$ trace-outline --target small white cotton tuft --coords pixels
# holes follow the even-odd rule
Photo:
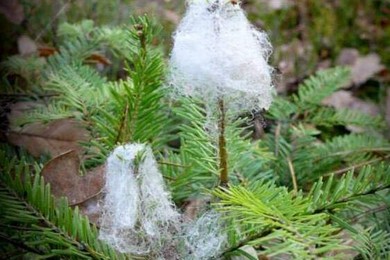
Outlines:
[[[120,252],[142,255],[153,255],[157,256],[164,253],[164,248],[169,248],[173,241],[176,230],[177,232],[180,215],[176,210],[165,187],[161,173],[158,171],[157,164],[150,148],[142,144],[129,144],[116,148],[107,160],[105,192],[106,194],[103,203],[103,213],[101,219],[101,225],[99,238],[106,242]]]
[[[248,21],[244,12],[238,4],[233,4],[229,1],[223,0],[200,0],[189,2],[188,9],[174,36],[174,44],[171,55],[168,79],[175,95],[191,96],[203,99],[209,104],[215,103],[223,97],[226,105],[232,113],[240,113],[246,111],[266,109],[270,106],[274,90],[272,84],[272,69],[267,63],[271,50],[266,33],[256,30]]]
[[[223,250],[227,244],[227,236],[223,229],[223,225],[222,220],[220,214],[213,211],[208,211],[196,220],[190,223],[183,228],[183,236],[187,251],[184,258],[187,259],[199,260],[216,259],[220,256]]]

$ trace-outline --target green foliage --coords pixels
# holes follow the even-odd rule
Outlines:
[[[293,100],[296,105],[302,110],[310,108],[314,105],[320,105],[323,99],[344,86],[348,81],[349,77],[349,73],[348,69],[342,68],[336,68],[318,72],[315,76],[311,76],[301,84],[298,90],[298,95],[293,96]]]
[[[383,129],[385,124],[383,119],[379,117],[375,118],[361,113],[348,110],[339,110],[321,105],[322,100],[342,87],[348,79],[349,71],[339,67],[322,71],[302,83],[299,87],[298,94],[293,96],[291,100],[279,98],[274,102],[270,109],[269,119],[276,121],[276,126],[272,128],[270,132],[266,134],[264,146],[273,151],[276,157],[274,168],[282,183],[290,183],[292,171],[291,164],[295,172],[299,172],[297,178],[304,187],[305,183],[314,181],[322,175],[339,170],[343,166],[348,170],[354,167],[377,162],[382,160],[383,156],[387,157],[389,150],[389,142],[377,131]],[[362,128],[362,134],[354,133],[328,137],[326,132],[334,132],[338,126],[348,126],[353,125]]]
[[[162,170],[171,181],[170,184],[173,190],[173,194],[174,198],[188,198],[190,191],[190,187],[192,187],[192,196],[198,195],[206,189],[210,189],[218,185],[219,176],[218,139],[218,133],[208,128],[208,117],[205,109],[199,100],[187,98],[182,98],[180,106],[174,108],[174,112],[178,115],[181,121],[179,128],[180,144],[180,149],[179,154],[172,154],[168,157],[174,164],[163,166]],[[225,136],[227,140],[228,166],[230,181],[234,183],[241,183],[244,185],[248,185],[250,181],[272,179],[269,169],[267,168],[268,164],[273,157],[267,149],[263,149],[259,146],[259,142],[251,142],[248,138],[244,131],[246,127],[242,127],[247,119],[238,119],[227,125]]]
[[[381,165],[377,167],[364,167],[356,177],[352,171],[344,175],[335,182],[333,174],[326,183],[321,180],[313,185],[312,191],[305,195],[301,193],[289,192],[285,187],[278,187],[271,183],[259,182],[255,183],[248,189],[241,186],[233,186],[228,189],[218,189],[213,192],[221,200],[216,203],[217,210],[223,213],[233,231],[230,243],[234,245],[229,251],[236,250],[243,245],[261,246],[266,254],[270,256],[288,253],[296,259],[316,259],[328,252],[335,251],[345,248],[339,235],[340,228],[356,232],[354,228],[338,217],[340,210],[345,210],[351,207],[359,207],[358,202],[363,196],[373,203],[379,199],[374,195],[379,192],[390,188],[390,166]],[[377,236],[388,239],[378,248],[369,248],[373,246],[366,240],[363,248],[369,250],[376,250],[376,253],[387,246],[389,241],[388,234],[382,232],[372,235],[374,240]],[[368,235],[364,239],[370,239]]]
[[[39,82],[40,92],[44,92],[44,99],[40,99],[36,109],[17,122],[21,125],[39,121],[46,123],[54,120],[71,118],[76,120],[91,133],[91,141],[85,144],[89,160],[85,163],[87,167],[102,164],[115,145],[130,142],[150,142],[158,150],[169,139],[169,135],[162,136],[161,134],[170,121],[163,112],[167,108],[162,101],[163,93],[160,88],[163,81],[164,70],[162,53],[158,50],[151,48],[154,35],[158,32],[157,28],[147,17],[141,17],[132,21],[131,29],[126,30],[118,28],[96,28],[91,21],[85,21],[79,24],[73,25],[66,23],[59,27],[58,33],[64,40],[57,53],[49,57],[46,63],[38,67],[39,62],[31,62],[31,67],[23,67],[22,58],[17,56],[9,58],[3,65],[8,74],[16,74],[22,77],[26,77],[27,82],[31,81],[31,71],[37,71],[41,73]],[[111,83],[104,75],[104,71],[99,71],[86,63],[91,56],[99,52],[104,53],[112,53],[125,57],[128,75],[126,79]],[[27,60],[38,61],[37,57],[32,57]]]
[[[166,143],[168,137],[167,135],[163,138],[161,134],[170,121],[164,112],[167,109],[162,100],[164,94],[161,89],[164,72],[163,59],[161,53],[151,48],[151,42],[155,33],[155,26],[145,17],[133,20],[133,27],[128,33],[128,44],[131,50],[127,55],[129,64],[127,70],[129,74],[125,80],[105,85],[103,89],[109,89],[110,93],[105,97],[105,101],[100,107],[98,104],[98,112],[93,114],[92,119],[92,123],[95,128],[97,139],[92,141],[99,147],[103,147],[99,152],[104,155],[99,159],[101,164],[104,160],[105,156],[119,143],[138,142],[148,142],[152,144],[154,148],[159,149]]]
[[[0,191],[0,224],[2,228],[0,235],[2,256],[9,258],[16,258],[25,257],[37,259],[52,258],[83,259],[125,259],[125,256],[118,254],[97,239],[97,230],[95,226],[91,225],[86,217],[81,215],[77,208],[73,209],[69,208],[67,201],[63,197],[56,202],[50,191],[50,187],[40,176],[40,167],[37,163],[27,164],[28,159],[15,157],[9,158],[2,150],[0,157],[2,168]]]
[[[227,258],[234,254],[243,254],[240,246],[251,245],[260,253],[272,257],[286,257],[298,259],[346,259],[347,250],[354,250],[361,259],[385,259],[389,254],[389,210],[390,142],[383,137],[384,120],[348,110],[339,110],[321,105],[324,99],[343,87],[349,79],[349,71],[343,67],[324,70],[305,80],[292,97],[277,97],[266,117],[269,125],[259,140],[251,139],[252,124],[247,117],[234,118],[227,112],[226,128],[223,134],[227,143],[229,187],[217,188],[221,170],[218,146],[218,132],[201,100],[183,98],[170,109],[165,98],[167,90],[164,86],[164,57],[155,45],[156,25],[144,16],[133,20],[130,28],[96,27],[90,20],[75,24],[65,23],[59,26],[57,53],[44,60],[33,56],[29,58],[11,57],[2,64],[7,77],[16,76],[17,93],[23,93],[39,104],[38,108],[23,119],[23,124],[39,121],[47,122],[71,117],[90,132],[90,140],[84,143],[86,160],[82,163],[89,167],[101,164],[116,145],[131,142],[150,143],[158,157],[158,162],[176,203],[180,205],[193,198],[212,199],[211,207],[222,213],[229,236],[229,244],[223,256]],[[0,189],[0,224],[2,228],[0,238],[4,253],[16,256],[17,248],[26,257],[41,257],[121,259],[125,257],[114,252],[97,239],[97,230],[75,209],[70,209],[65,199],[55,200],[50,194],[50,189],[39,175],[41,166],[29,158],[10,156],[11,151],[0,152],[2,171]],[[113,64],[125,63],[126,74],[118,80],[117,71],[89,64],[91,55],[113,59]],[[7,93],[12,93],[12,82],[8,81]],[[360,129],[359,133],[349,131],[351,125]],[[349,238],[353,240],[352,245],[346,245]]]
[[[265,254],[271,256],[275,256],[288,253],[296,259],[313,259],[329,251],[343,249],[340,237],[336,235],[338,229],[328,224],[329,216],[323,213],[306,214],[307,209],[310,205],[310,201],[301,195],[295,196],[282,187],[278,187],[269,183],[258,183],[257,185],[253,185],[251,191],[239,186],[229,188],[229,190],[217,190],[213,193],[221,199],[216,205],[218,210],[223,213],[229,223],[234,235],[230,239],[230,243],[235,244],[229,251],[233,251],[245,244],[262,247]]]

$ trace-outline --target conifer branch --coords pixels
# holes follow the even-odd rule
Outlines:
[[[126,104],[124,108],[120,122],[120,124],[119,128],[117,132],[117,136],[114,143],[116,144],[117,143],[121,141],[127,140],[125,130],[127,123],[128,118],[129,106],[128,102],[126,102]]]

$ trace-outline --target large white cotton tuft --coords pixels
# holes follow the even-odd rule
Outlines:
[[[267,109],[271,104],[273,92],[272,79],[272,69],[267,63],[271,50],[266,33],[256,30],[248,21],[244,12],[239,5],[226,0],[195,0],[189,2],[188,9],[174,36],[174,44],[171,55],[168,79],[175,95],[190,96],[201,98],[209,104],[215,103],[222,98],[232,113],[240,113],[244,111]]]
[[[99,238],[105,241],[119,251],[125,253],[131,253],[141,255],[158,255],[171,245],[178,226],[180,215],[176,210],[165,187],[161,173],[158,171],[157,164],[150,148],[142,144],[129,144],[116,148],[107,160],[105,192],[106,194],[103,203],[103,213],[101,218]]]

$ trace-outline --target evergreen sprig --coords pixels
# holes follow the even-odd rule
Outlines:
[[[337,212],[352,207],[356,207],[359,199],[371,197],[371,201],[379,200],[375,195],[390,188],[390,167],[383,165],[376,167],[364,167],[356,177],[352,171],[344,175],[336,181],[332,175],[325,184],[321,179],[313,185],[311,192],[306,196],[301,193],[289,192],[285,187],[278,187],[271,183],[259,182],[248,189],[241,186],[233,186],[228,189],[217,189],[213,193],[221,200],[215,204],[218,210],[223,213],[229,223],[233,223],[229,228],[233,230],[233,236],[230,241],[234,246],[227,251],[233,251],[244,245],[261,246],[263,252],[269,256],[287,253],[297,258],[304,259],[315,259],[327,252],[340,250],[344,248],[341,238],[337,235],[340,227],[349,230],[356,230],[349,225],[347,219],[343,220]]]
[[[170,137],[167,128],[170,124],[170,120],[167,115],[167,107],[163,102],[164,92],[162,88],[164,71],[163,59],[161,53],[157,50],[151,48],[153,38],[156,32],[156,26],[146,17],[141,17],[132,21],[132,27],[128,32],[128,46],[131,46],[130,51],[126,56],[128,62],[127,71],[129,74],[127,78],[118,82],[105,85],[104,88],[110,91],[106,98],[105,102],[98,108],[98,112],[92,116],[92,124],[96,133],[96,139],[92,140],[93,145],[100,148],[98,156],[92,159],[98,163],[102,163],[107,155],[116,145],[131,142],[148,142],[157,150],[167,143]]]
[[[11,160],[2,151],[0,157],[2,168],[0,191],[0,223],[1,227],[0,237],[3,253],[10,258],[18,257],[41,258],[47,258],[88,259],[125,259],[126,257],[115,252],[106,245],[97,239],[97,230],[95,226],[91,225],[86,217],[81,215],[77,208],[71,210],[65,198],[56,201],[50,192],[50,187],[40,176],[40,166],[36,163],[30,166],[22,157],[19,161],[15,156]]]

